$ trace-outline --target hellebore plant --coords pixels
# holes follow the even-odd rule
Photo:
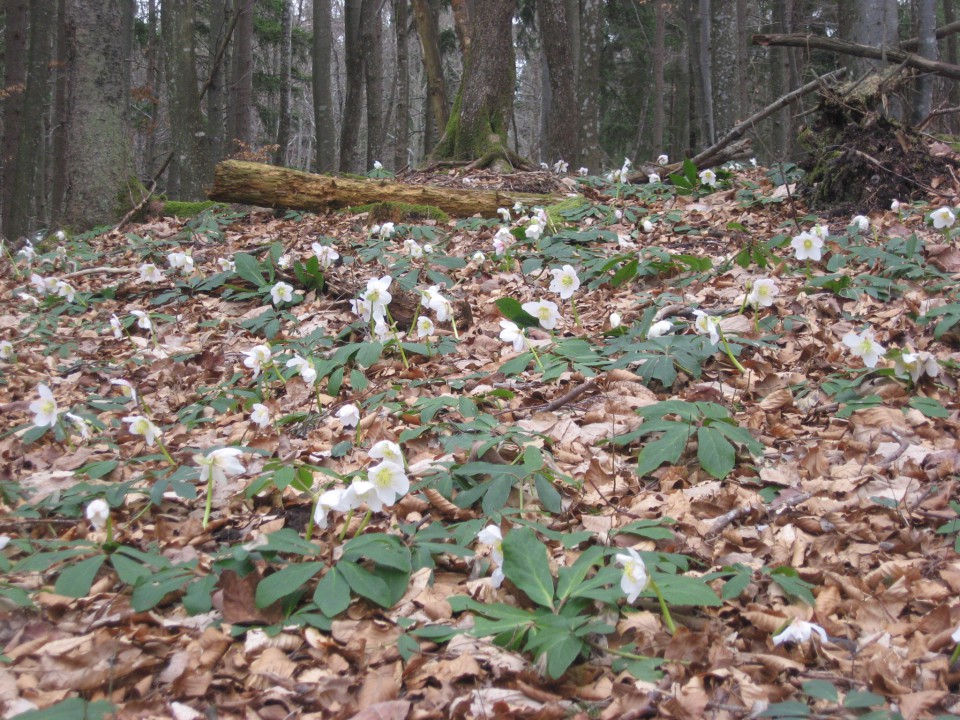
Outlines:
[[[875,340],[874,333],[871,328],[866,328],[859,334],[852,332],[847,333],[842,340],[843,343],[855,357],[861,357],[866,367],[870,368],[874,368],[877,364],[879,360],[886,352],[885,348]]]
[[[227,447],[214,450],[205,455],[195,455],[194,459],[200,469],[199,480],[207,483],[205,507],[202,523],[202,527],[206,529],[211,514],[214,483],[222,483],[229,476],[245,473],[245,468],[238,458],[244,453],[238,448]]]
[[[719,319],[700,310],[694,310],[695,320],[694,326],[696,331],[700,334],[708,334],[710,339],[711,344],[717,344],[721,342],[728,357],[736,369],[741,373],[746,373],[745,369],[734,356],[727,340],[720,326]]]
[[[549,287],[550,291],[558,294],[562,300],[570,300],[574,315],[575,322],[578,327],[582,327],[576,303],[573,299],[573,295],[580,286],[580,281],[575,269],[571,265],[567,264],[560,269],[549,270],[554,277]]]

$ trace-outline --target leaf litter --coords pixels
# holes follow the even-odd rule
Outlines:
[[[117,717],[237,718],[624,717],[931,717],[960,713],[960,672],[951,662],[960,615],[957,361],[957,239],[925,221],[933,205],[872,214],[865,234],[831,218],[822,262],[803,264],[790,255],[790,236],[828,221],[808,215],[760,169],[728,173],[719,192],[680,195],[668,187],[611,186],[589,178],[591,202],[551,218],[535,240],[519,218],[413,223],[384,238],[367,216],[223,211],[184,222],[168,218],[105,234],[38,243],[37,257],[4,270],[0,334],[14,345],[0,383],[5,430],[0,440],[0,534],[8,539],[0,554],[0,709],[5,715],[82,700],[90,713],[112,705]],[[493,629],[507,617],[559,601],[528,584],[508,546],[504,585],[490,582],[496,556],[475,534],[489,523],[545,548],[549,586],[594,550],[608,559],[630,547],[656,560],[658,583],[677,594],[681,579],[702,589],[693,602],[673,593],[668,616],[650,591],[628,606],[606,561],[592,561],[582,578],[597,581],[596,599],[578,605],[586,640],[554,671],[565,646],[545,651]],[[402,443],[412,487],[396,504],[368,517],[331,512],[328,527],[312,526],[312,495],[376,464],[366,453],[380,439]],[[438,320],[434,338],[375,343],[350,307],[371,278],[389,274],[404,322],[424,311],[416,289],[436,284],[453,303],[453,323]],[[519,351],[500,339],[503,297],[525,303],[548,298],[549,269],[576,266],[582,283],[554,333],[531,326]],[[841,342],[869,326],[885,349],[932,353],[941,372],[912,382],[894,374],[892,358],[867,369]],[[266,340],[279,352],[310,354],[320,376],[315,385],[273,366],[252,380],[245,352]],[[194,457],[219,447],[240,447],[245,471],[211,482],[209,521]],[[62,415],[56,428],[39,433],[30,410],[40,383],[49,385]],[[780,288],[771,307],[743,308],[751,281],[773,277]],[[90,527],[82,513],[92,497],[107,497],[112,509],[108,534]],[[40,294],[29,276],[68,278],[80,301]],[[712,344],[693,329],[695,308],[719,317],[723,342]],[[774,644],[786,625],[805,621],[824,629],[806,642]],[[341,261],[322,272],[309,264],[314,242],[336,246]],[[122,419],[141,412],[162,430],[156,445]],[[190,253],[197,272],[188,277],[166,267],[173,251]],[[295,303],[276,307],[268,289],[281,279],[293,286]],[[501,226],[515,229],[506,256],[496,256],[492,242]],[[140,281],[140,264],[149,260],[165,271],[160,283]],[[272,421],[262,428],[250,422],[251,403],[262,403]],[[336,416],[348,402],[361,410],[356,429]],[[659,319],[672,323],[663,339],[647,337]],[[153,329],[136,326],[133,309],[149,313]],[[411,258],[407,238],[432,249]],[[352,543],[384,537],[393,539],[364,549]],[[78,415],[90,438],[62,412]],[[128,324],[115,336],[111,315]]]

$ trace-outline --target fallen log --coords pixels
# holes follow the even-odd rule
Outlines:
[[[229,160],[216,165],[213,189],[207,194],[211,200],[268,207],[323,212],[383,202],[435,206],[452,216],[465,217],[477,214],[487,217],[495,217],[499,207],[512,207],[517,201],[529,206],[548,206],[564,200],[562,195],[548,195],[495,190],[451,188],[432,186],[410,185],[382,180],[365,180],[317,175],[281,167],[257,163]]]

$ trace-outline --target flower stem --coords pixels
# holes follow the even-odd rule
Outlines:
[[[528,338],[524,335],[524,339],[526,343],[527,347],[533,355],[537,365],[541,372],[544,372],[544,367],[535,348]]]
[[[365,515],[358,528],[354,534],[354,538],[358,537],[369,524],[372,517],[372,511],[368,509]]]
[[[305,538],[308,543],[311,539],[314,528],[314,521],[317,504],[319,500],[319,494],[314,500],[311,506],[311,511],[305,532]]]
[[[951,666],[955,664],[960,658],[960,644],[959,642],[950,658],[949,665]]]
[[[717,324],[717,329],[726,354],[736,369],[742,374],[746,373],[746,370],[740,362],[734,356],[725,335]]]
[[[650,587],[656,595],[663,615],[664,621],[668,631],[671,635],[675,634],[676,628],[667,604],[658,585],[651,578],[650,583]]]
[[[580,328],[584,327],[583,326],[579,314],[576,302],[572,297],[571,300],[571,304],[574,316],[576,326]]]
[[[208,477],[204,514],[202,522],[202,528],[205,530],[208,524],[212,508],[213,484],[213,474],[211,471],[209,479]]]
[[[172,457],[162,441],[158,436],[156,440],[158,446],[164,456],[172,467],[177,467],[177,463]]]
[[[343,541],[346,534],[355,511],[352,508],[348,513],[344,519],[344,524],[338,537],[338,541],[341,542]]]

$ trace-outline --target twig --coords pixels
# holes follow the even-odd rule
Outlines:
[[[98,267],[94,268],[89,268],[72,272],[61,276],[64,278],[72,278],[97,274],[133,274],[139,271],[135,270],[137,269],[116,267]]]
[[[755,511],[762,511],[764,519],[773,512],[778,513],[801,504],[812,497],[812,493],[801,493],[778,504],[765,506],[761,503],[752,503],[734,509],[716,518],[704,538],[709,538],[718,534],[728,526],[738,520],[749,515]]]
[[[597,384],[597,378],[594,377],[576,386],[562,396],[553,400],[541,407],[542,412],[551,412],[575,400],[583,394],[595,388]]]
[[[898,177],[903,180],[920,188],[930,194],[945,197],[946,195],[909,177],[903,175],[885,166],[879,161],[858,149],[847,146],[843,147],[852,152],[885,172]]]

